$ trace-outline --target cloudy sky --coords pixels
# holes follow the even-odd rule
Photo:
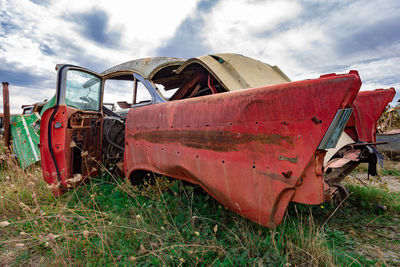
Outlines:
[[[280,67],[292,80],[315,78],[324,73],[346,73],[352,69],[358,70],[363,81],[363,90],[394,87],[398,90],[397,100],[400,92],[400,0],[321,1],[311,0],[298,1],[250,0],[148,0],[144,1],[68,0],[0,0],[0,81],[9,81],[12,113],[20,113],[20,106],[50,98],[54,93],[56,78],[55,65],[59,63],[69,63],[81,66],[100,72],[111,66],[127,61],[143,57],[160,56],[192,57],[222,52],[240,53]],[[2,98],[0,105],[2,111]]]

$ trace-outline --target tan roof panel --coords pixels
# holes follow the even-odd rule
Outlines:
[[[101,73],[102,77],[112,73],[121,72],[134,72],[139,74],[147,79],[151,77],[153,72],[155,72],[162,68],[166,66],[175,65],[179,65],[183,63],[186,59],[170,57],[154,57],[150,58],[145,58],[129,61],[112,67],[108,69]]]
[[[277,66],[271,66],[258,60],[236,54],[231,54],[227,53],[225,54],[219,54],[196,57],[188,60],[177,69],[176,73],[180,73],[188,66],[196,63],[201,65],[214,75],[224,87],[230,91],[234,91],[244,89],[282,83],[291,81]]]

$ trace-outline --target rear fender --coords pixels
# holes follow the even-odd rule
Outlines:
[[[354,101],[352,106],[353,110],[353,114],[350,119],[346,127],[345,132],[349,134],[355,141],[364,142],[376,142],[376,132],[377,122],[385,108],[392,100],[394,97],[396,92],[394,88],[388,89],[379,89],[372,91],[362,91],[358,93]]]
[[[333,185],[338,185],[359,163],[368,162],[368,173],[372,175],[376,175],[376,162],[383,166],[383,157],[373,145],[376,140],[376,132],[377,122],[385,108],[393,98],[395,94],[394,88],[389,89],[379,89],[372,91],[363,91],[358,93],[356,98],[352,104],[353,112],[346,126],[345,132],[342,135],[339,144],[336,148],[328,150],[325,160],[325,180]],[[356,155],[355,157],[351,155]]]
[[[228,208],[255,222],[271,227],[280,223],[288,204],[299,186],[300,178],[313,180],[322,189],[322,160],[315,162],[317,148],[338,110],[350,107],[360,87],[361,82],[356,72],[344,75],[333,75],[319,79],[300,81],[175,101],[131,109],[128,114],[126,126],[124,161],[125,173],[127,177],[136,170],[146,170],[198,184]],[[319,196],[308,200],[304,195],[310,193],[303,189],[299,194],[298,199],[303,199],[305,203],[314,203],[323,201]]]

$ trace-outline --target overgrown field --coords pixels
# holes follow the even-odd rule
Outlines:
[[[254,266],[381,266],[400,265],[400,195],[398,191],[390,192],[385,186],[375,187],[354,184],[349,185],[350,195],[346,201],[336,205],[327,203],[320,206],[290,205],[283,223],[275,229],[269,229],[253,223],[227,210],[200,189],[182,182],[149,176],[149,182],[133,187],[122,180],[116,180],[105,173],[102,178],[92,178],[75,190],[69,192],[58,199],[54,198],[44,183],[39,165],[22,172],[14,159],[2,158],[0,174],[0,265],[47,265],[51,266],[66,265],[140,265],[195,266],[199,265]],[[380,172],[391,172],[392,179],[400,179],[398,164],[394,163],[391,168]],[[361,167],[357,172],[364,172]]]

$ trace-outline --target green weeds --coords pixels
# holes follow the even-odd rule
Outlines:
[[[381,189],[350,186],[350,197],[338,207],[328,203],[316,206],[303,205],[291,203],[283,223],[274,229],[269,229],[253,223],[226,209],[199,188],[176,180],[150,176],[151,181],[132,187],[127,181],[117,180],[112,177],[92,178],[86,183],[58,198],[53,197],[43,181],[40,168],[36,166],[25,172],[18,168],[14,160],[8,159],[0,166],[0,222],[10,223],[0,228],[0,265],[123,265],[162,265],[185,266],[210,265],[239,266],[257,265],[276,266],[337,266],[341,265],[356,266],[373,265],[377,263],[391,264],[383,258],[368,259],[357,251],[359,235],[377,225],[393,226],[397,223],[391,219],[400,213],[400,199],[398,194],[391,194]],[[384,211],[381,206],[387,206]]]

